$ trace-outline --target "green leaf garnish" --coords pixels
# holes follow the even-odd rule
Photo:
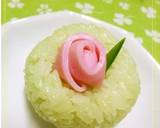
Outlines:
[[[120,50],[123,45],[126,38],[121,39],[106,55],[107,63],[106,68],[106,72],[108,70],[111,65],[114,61]]]

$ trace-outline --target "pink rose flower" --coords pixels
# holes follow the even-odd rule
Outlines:
[[[55,68],[56,68],[61,78],[65,81],[75,90],[79,92],[83,92],[87,90],[87,86],[95,86],[100,85],[103,80],[105,76],[106,58],[106,51],[104,47],[95,38],[83,33],[82,33],[71,36],[67,39],[61,47],[57,56]]]

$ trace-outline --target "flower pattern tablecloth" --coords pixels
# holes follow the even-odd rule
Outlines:
[[[5,22],[16,20],[21,18],[30,16],[34,15],[38,15],[47,13],[51,13],[56,11],[65,10],[75,11],[76,12],[85,14],[102,20],[113,24],[123,28],[129,31],[130,35],[135,37],[139,43],[145,47],[154,57],[160,64],[160,0],[2,0],[2,23],[7,23]]]

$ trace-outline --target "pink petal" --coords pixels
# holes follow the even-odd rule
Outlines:
[[[90,36],[86,34],[81,33],[73,36],[67,39],[66,41],[59,51],[56,62],[56,68],[58,71],[62,79],[66,81],[72,88],[79,92],[82,92],[86,90],[88,86],[99,85],[102,81],[104,79],[105,73],[105,67],[106,63],[105,50],[102,46],[97,40]]]

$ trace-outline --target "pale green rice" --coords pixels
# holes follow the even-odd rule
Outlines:
[[[58,49],[62,44],[66,38],[76,33],[83,32],[87,33],[92,36],[98,39],[108,51],[115,45],[115,41],[111,35],[107,30],[92,24],[72,24],[58,29],[50,36],[46,38],[42,41],[33,49],[31,53],[28,57],[26,62],[25,71],[25,86],[27,97],[36,112],[39,116],[45,120],[54,124],[58,128],[111,128],[116,125],[119,121],[123,119],[131,109],[135,102],[140,91],[140,84],[135,64],[133,60],[128,53],[126,49],[123,48],[111,67],[106,73],[106,76],[100,88],[89,89],[84,93],[78,93],[71,89],[67,88],[61,80],[57,72],[54,68],[54,64]]]

